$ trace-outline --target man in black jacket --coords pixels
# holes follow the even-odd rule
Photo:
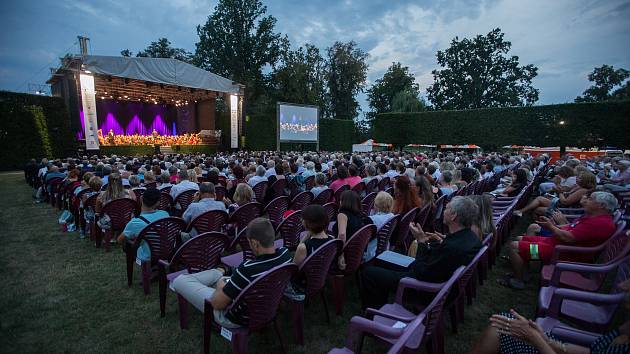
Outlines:
[[[364,308],[379,308],[386,303],[389,293],[396,291],[400,279],[407,277],[412,277],[422,281],[438,283],[447,281],[458,267],[466,265],[471,261],[482,246],[475,233],[470,228],[479,216],[478,209],[474,201],[466,197],[456,196],[447,205],[444,212],[443,222],[449,228],[449,234],[443,235],[436,233],[425,233],[419,225],[412,223],[410,229],[413,235],[418,242],[418,251],[415,260],[406,271],[396,271],[377,266],[369,266],[361,273],[361,295]]]

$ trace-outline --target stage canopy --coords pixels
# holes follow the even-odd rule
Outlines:
[[[166,58],[123,57],[87,55],[82,57],[83,70],[90,71],[97,74],[113,76],[145,81],[156,83],[234,94],[239,94],[239,85],[228,79],[176,59]]]

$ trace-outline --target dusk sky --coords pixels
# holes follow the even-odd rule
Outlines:
[[[435,52],[447,48],[454,36],[467,37],[487,33],[495,27],[501,28],[512,45],[511,54],[519,56],[521,64],[534,64],[540,69],[533,85],[541,90],[539,104],[570,102],[590,85],[585,77],[595,67],[604,64],[630,69],[630,1],[556,0],[439,0],[400,1],[352,0],[298,1],[274,0],[264,1],[269,13],[277,18],[276,30],[289,36],[293,47],[311,42],[323,51],[336,40],[343,41],[355,40],[362,49],[369,53],[368,86],[381,75],[394,60],[410,68],[425,95],[427,86],[432,82],[431,70],[437,68]],[[53,1],[5,0],[0,3],[0,22],[4,25],[0,37],[0,90],[27,91],[28,83],[44,83],[49,75],[49,67],[58,66],[58,57],[67,52],[77,53],[76,35],[83,34],[91,39],[91,55],[117,55],[126,48],[136,52],[161,37],[167,37],[173,45],[194,52],[194,45],[198,40],[196,25],[204,23],[216,4],[217,0],[163,0],[141,1],[113,0],[99,1],[59,0]],[[366,110],[365,95],[360,96],[362,106]]]

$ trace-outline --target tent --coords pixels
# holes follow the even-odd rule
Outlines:
[[[392,144],[380,143],[377,142],[372,139],[369,139],[359,144],[353,144],[352,148],[352,152],[363,152],[380,151],[392,149],[393,145]]]

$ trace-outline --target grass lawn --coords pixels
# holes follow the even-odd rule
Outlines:
[[[25,182],[21,173],[0,173],[0,193],[5,205],[0,211],[1,246],[0,251],[0,269],[2,276],[0,284],[0,351],[7,353],[61,352],[66,353],[196,353],[202,350],[201,314],[190,307],[190,330],[180,331],[176,297],[169,290],[166,317],[160,319],[157,283],[153,283],[150,296],[144,296],[138,281],[139,269],[135,270],[133,288],[127,287],[124,255],[117,245],[109,254],[94,248],[90,241],[78,239],[78,233],[61,233],[57,224],[57,214],[49,205],[33,203],[31,189]],[[534,278],[522,292],[497,286],[495,279],[509,271],[506,263],[498,259],[498,264],[490,272],[488,281],[479,290],[473,305],[465,308],[465,322],[460,326],[458,335],[451,334],[447,323],[446,353],[466,353],[487,324],[489,315],[512,307],[529,318],[534,315],[538,279]],[[305,347],[298,347],[294,342],[289,310],[283,309],[279,317],[280,328],[285,332],[284,338],[290,353],[326,353],[330,348],[343,346],[350,317],[360,313],[355,279],[347,279],[344,317],[336,317],[331,313],[331,324],[326,323],[323,306],[317,298],[306,309]],[[280,352],[273,330],[253,335],[249,345],[252,352]],[[214,353],[230,353],[228,341],[213,333],[211,348]],[[368,338],[363,352],[372,353],[384,353],[387,347]],[[524,229],[525,221],[517,226],[515,233]],[[332,296],[328,294],[329,308],[332,312]]]

